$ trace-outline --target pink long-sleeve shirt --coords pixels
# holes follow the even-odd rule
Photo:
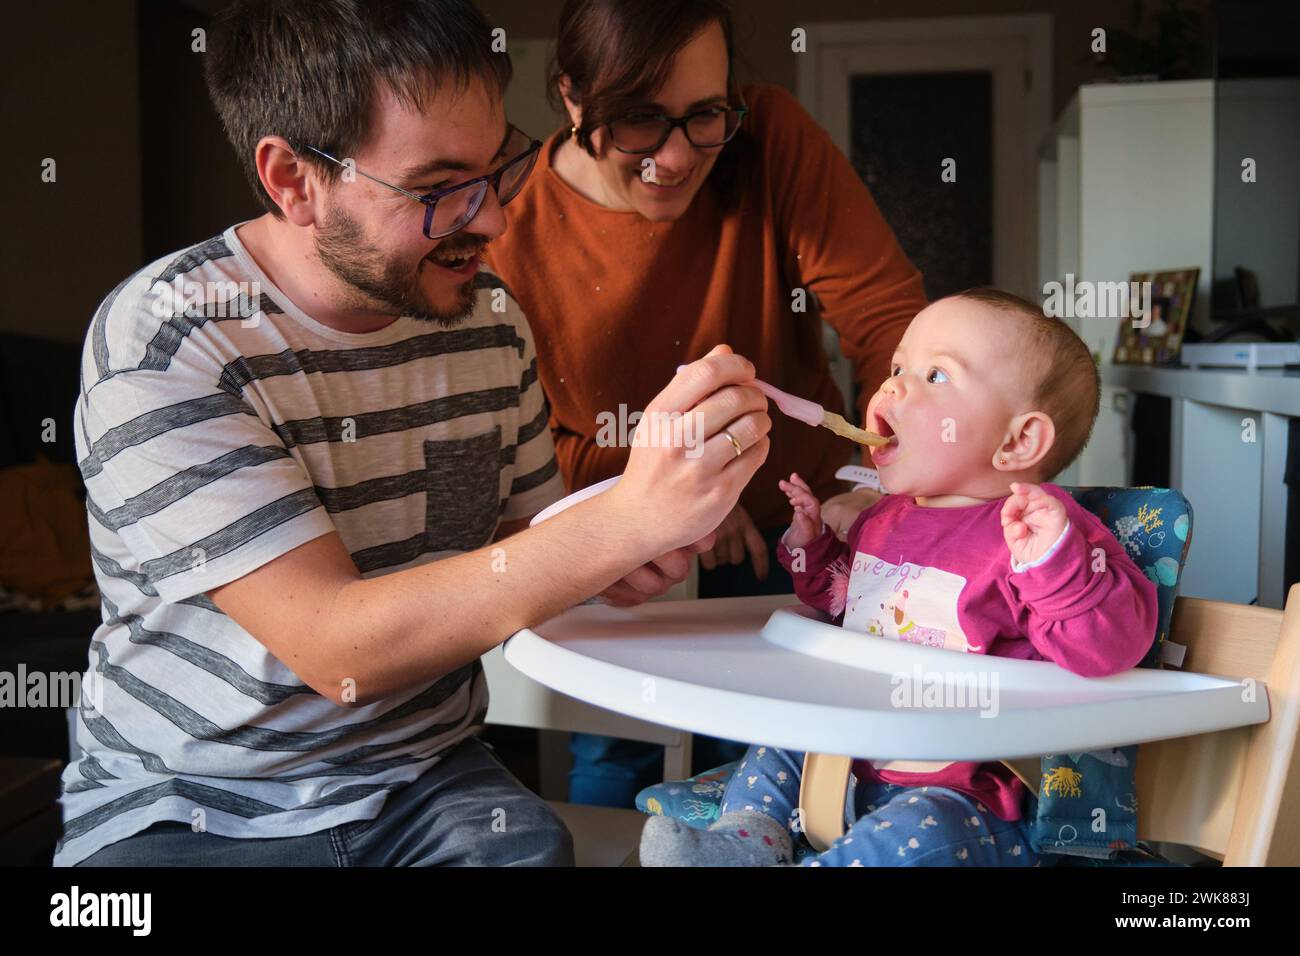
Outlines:
[[[1031,565],[1017,569],[1005,542],[999,517],[1005,498],[961,508],[925,508],[906,495],[887,495],[860,515],[848,532],[848,543],[840,542],[828,529],[802,549],[778,548],[778,558],[792,575],[801,602],[832,614],[836,574],[849,576],[842,626],[876,636],[973,653],[1053,662],[1081,676],[1105,676],[1137,666],[1155,638],[1157,611],[1156,587],[1131,560],[1102,522],[1054,484],[1041,486],[1065,505],[1067,528],[1049,552]],[[1020,819],[1025,785],[1002,763],[857,760],[853,769],[858,778],[910,786],[946,786],[976,798],[1004,820]]]

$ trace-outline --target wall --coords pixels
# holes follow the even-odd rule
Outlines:
[[[11,147],[0,193],[8,219],[0,276],[11,293],[0,307],[0,328],[71,341],[81,340],[95,307],[108,291],[150,256],[207,236],[215,229],[255,211],[202,91],[197,60],[182,43],[156,47],[155,36],[185,37],[188,20],[201,25],[222,0],[189,0],[180,12],[175,2],[145,7],[145,110],[141,109],[141,51],[137,4],[129,1],[62,0],[57,4],[24,3],[11,6],[0,44],[8,78],[0,94]],[[964,0],[732,0],[741,52],[740,75],[794,89],[796,61],[788,42],[792,27],[813,22],[972,15],[974,4]],[[1053,111],[1062,108],[1078,85],[1101,75],[1087,59],[1091,28],[1125,24],[1129,0],[1100,0],[1087,4],[1041,0],[988,0],[977,7],[985,15],[1049,11],[1053,16]],[[551,37],[563,0],[478,0],[491,22],[504,26],[512,39]],[[520,87],[510,96],[532,104],[541,102],[540,80],[544,48],[534,45],[520,63]],[[47,155],[58,160],[56,184],[40,183],[40,163]],[[541,118],[528,130],[542,136]],[[141,201],[153,204],[144,216]]]
[[[790,30],[813,22],[1035,13],[1050,13],[1053,17],[1053,115],[1061,110],[1079,85],[1102,78],[1106,74],[1090,62],[1089,46],[1093,27],[1127,27],[1130,0],[1091,0],[1086,4],[1071,0],[986,0],[977,4],[966,0],[746,0],[730,0],[736,21],[743,76],[795,90],[796,56],[790,49]],[[552,37],[564,0],[478,0],[478,4],[493,24],[505,27],[508,37]],[[1193,0],[1184,6],[1201,10],[1204,23],[1206,0]]]
[[[1259,283],[1260,307],[1295,305],[1300,287],[1297,274],[1300,263],[1300,176],[1296,176],[1300,151],[1300,79],[1234,79],[1218,84],[1216,106],[1218,156],[1215,165],[1215,280],[1232,278],[1235,265],[1252,269]],[[1255,182],[1243,182],[1241,160],[1248,157],[1257,161]]]
[[[0,206],[5,215],[3,249],[0,253],[0,281],[7,293],[0,304],[0,329],[67,341],[80,341],[99,302],[119,281],[141,264],[141,190],[136,7],[134,3],[63,0],[56,4],[23,3],[6,6],[4,31],[0,31],[0,52],[6,75],[0,102],[7,145],[4,175],[0,177]],[[42,160],[55,159],[56,182],[41,182]]]
[[[263,212],[245,178],[208,95],[203,73],[205,53],[194,51],[193,29],[210,29],[211,17],[174,0],[150,0],[139,23],[140,48],[145,52],[140,64],[140,100],[143,117],[142,180],[145,185],[141,262],[147,262],[221,232],[232,223],[254,218]]]

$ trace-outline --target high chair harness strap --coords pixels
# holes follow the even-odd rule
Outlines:
[[[806,753],[801,781],[799,802],[801,821],[805,835],[812,847],[820,852],[825,850],[845,832],[845,806],[852,758],[847,756]]]

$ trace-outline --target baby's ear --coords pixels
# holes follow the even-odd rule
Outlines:
[[[1050,416],[1040,411],[1031,411],[1016,416],[1010,423],[1002,444],[995,452],[992,463],[996,470],[1012,473],[1028,471],[1040,464],[1050,451],[1055,442],[1055,426]]]

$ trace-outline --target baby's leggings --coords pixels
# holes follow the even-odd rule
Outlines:
[[[1031,819],[1005,822],[978,801],[949,787],[910,787],[851,778],[852,825],[829,849],[817,855],[802,839],[796,814],[804,756],[802,752],[752,745],[725,788],[720,813],[754,809],[771,815],[790,828],[802,866],[1036,866],[1039,861],[1027,838]]]

